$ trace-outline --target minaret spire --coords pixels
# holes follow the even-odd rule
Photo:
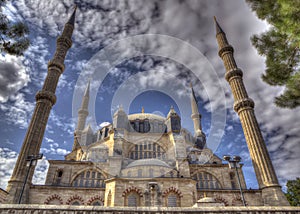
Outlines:
[[[215,15],[214,18],[216,30],[216,34],[222,33],[226,34],[224,32],[217,21]]]
[[[65,67],[64,62],[68,50],[72,45],[72,41],[71,39],[74,28],[75,14],[75,9],[70,23],[67,22],[64,27],[62,35],[57,38],[57,47],[53,59],[48,62],[48,72],[42,89],[36,95],[36,104],[28,129],[19,155],[13,172],[7,188],[9,194],[7,202],[12,204],[18,203],[24,179],[28,169],[26,166],[27,162],[27,156],[36,155],[39,153],[49,115],[52,107],[56,103],[56,98],[55,94],[58,81],[60,76],[63,72]],[[21,203],[28,203],[29,195],[29,189],[32,179],[35,167],[32,166],[29,172],[23,195],[21,199]]]
[[[73,12],[67,23],[74,26],[75,22],[75,17],[77,6],[76,4],[74,7],[74,8]]]
[[[289,204],[282,191],[276,175],[263,138],[254,112],[254,104],[253,100],[249,98],[242,79],[243,74],[242,70],[237,67],[233,54],[233,47],[228,42],[224,32],[220,27],[215,18],[216,30],[216,36],[219,48],[219,55],[223,60],[226,70],[225,79],[229,82],[234,98],[234,110],[238,113],[242,126],[253,164],[260,189],[262,189],[262,197],[265,205],[288,206]]]
[[[201,149],[202,149],[205,147],[206,141],[206,137],[202,130],[201,121],[201,114],[199,113],[198,106],[198,102],[191,82],[190,84],[191,92],[191,105],[192,113],[191,117],[193,121],[194,127],[195,138],[196,138],[195,146]]]
[[[89,100],[90,84],[90,80],[89,80],[83,96],[81,106],[78,112],[78,121],[76,130],[78,131],[82,131],[84,128],[86,123],[86,119],[89,113],[88,110]]]
[[[90,95],[89,97],[90,89],[90,80],[89,80],[83,96],[81,106],[78,112],[78,120],[77,127],[75,131],[75,138],[73,148],[72,150],[75,150],[80,147],[79,143],[80,143],[81,136],[81,132],[82,132],[84,128],[86,123],[86,119],[89,113],[88,110],[89,101]]]

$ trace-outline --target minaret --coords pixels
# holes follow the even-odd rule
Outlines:
[[[234,98],[234,110],[238,113],[242,126],[253,164],[259,186],[262,191],[262,196],[264,205],[289,206],[289,204],[281,189],[270,158],[263,138],[257,121],[254,112],[254,104],[253,100],[249,98],[242,79],[243,73],[237,66],[233,55],[234,49],[228,42],[225,34],[215,19],[216,29],[216,36],[219,48],[219,55],[223,60],[226,70],[225,79],[229,82]]]
[[[80,146],[81,133],[84,128],[86,123],[86,119],[89,113],[88,110],[89,100],[90,84],[90,80],[89,80],[83,97],[81,106],[78,112],[78,121],[76,131],[75,129],[74,144],[72,150],[75,150],[79,148]]]
[[[190,84],[191,90],[191,105],[192,113],[191,117],[193,121],[194,127],[195,138],[196,138],[195,146],[199,148],[199,149],[203,149],[205,147],[206,141],[206,137],[202,130],[201,121],[201,115],[199,112],[198,107],[198,103],[193,89],[192,84]]]
[[[57,38],[57,47],[53,59],[48,62],[48,72],[42,89],[36,95],[36,104],[25,138],[19,155],[12,175],[7,188],[9,194],[7,202],[12,204],[18,203],[23,183],[28,169],[26,165],[27,163],[26,158],[31,155],[36,155],[39,153],[49,115],[52,107],[56,101],[55,93],[58,81],[60,76],[63,72],[65,67],[64,62],[68,50],[72,45],[71,37],[74,29],[76,6],[70,18],[64,27],[62,35]],[[28,203],[29,195],[29,186],[32,182],[32,179],[35,167],[32,166],[29,172],[27,181],[21,202],[22,203]]]

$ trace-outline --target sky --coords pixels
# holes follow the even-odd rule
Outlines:
[[[192,83],[197,97],[199,110],[202,115],[202,127],[208,139],[208,146],[221,158],[224,154],[241,155],[244,164],[243,168],[247,185],[253,189],[258,187],[251,161],[238,116],[233,110],[233,97],[228,84],[224,78],[225,70],[218,53],[213,16],[216,16],[227,36],[228,40],[235,50],[235,60],[244,73],[244,82],[249,95],[254,100],[256,116],[281,185],[285,185],[286,181],[300,176],[299,158],[300,148],[299,144],[300,134],[300,108],[291,110],[278,108],[273,104],[274,97],[282,92],[284,88],[268,86],[260,78],[265,69],[264,60],[251,45],[250,36],[268,30],[266,22],[259,20],[244,1],[228,0],[224,1],[212,0],[168,0],[160,1],[118,0],[102,0],[65,1],[55,0],[44,1],[38,0],[34,1],[18,0],[8,4],[3,10],[11,20],[24,21],[29,26],[31,45],[22,58],[1,54],[0,59],[1,78],[0,83],[0,132],[1,136],[0,147],[0,187],[5,189],[20,150],[35,104],[34,96],[41,88],[47,73],[47,63],[54,55],[56,38],[62,31],[64,24],[72,12],[75,3],[78,6],[72,47],[69,51],[65,61],[66,68],[59,81],[56,93],[57,101],[50,114],[41,149],[44,156],[37,166],[34,177],[34,184],[43,184],[48,166],[47,160],[62,159],[72,148],[74,131],[77,119],[77,113],[87,82],[91,79],[91,96],[88,121],[94,131],[112,120],[112,115],[121,104],[127,113],[139,113],[144,106],[146,113],[154,113],[165,117],[172,105],[182,118],[182,126],[193,133],[189,101],[190,91],[189,84]]]

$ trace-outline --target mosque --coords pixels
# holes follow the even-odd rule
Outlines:
[[[29,159],[38,155],[49,115],[52,107],[56,101],[55,90],[60,76],[64,70],[64,61],[68,50],[72,45],[71,39],[74,28],[76,8],[65,26],[61,36],[57,40],[57,48],[53,58],[48,64],[48,73],[42,89],[36,95],[36,106],[15,167],[7,188],[4,194],[5,203],[14,204],[85,205],[111,207],[165,207],[246,206],[285,206],[289,205],[281,189],[254,113],[254,102],[248,95],[243,82],[243,73],[236,65],[233,54],[233,48],[228,42],[224,32],[216,21],[216,36],[219,47],[219,55],[224,62],[226,70],[225,77],[231,87],[234,98],[234,109],[240,118],[260,189],[247,189],[242,169],[242,165],[238,168],[229,168],[227,163],[223,163],[221,157],[216,156],[206,145],[206,136],[201,127],[201,115],[198,110],[197,100],[192,86],[190,93],[190,105],[192,110],[191,121],[194,126],[194,136],[181,125],[181,119],[174,109],[170,108],[168,115],[164,117],[158,115],[147,113],[142,109],[141,113],[127,115],[121,107],[114,114],[112,124],[106,126],[94,131],[86,121],[88,114],[90,83],[87,85],[78,114],[78,121],[74,136],[72,151],[65,156],[65,160],[49,160],[49,168],[44,185],[32,185],[34,166],[28,169],[26,165]],[[27,176],[27,183],[23,185],[25,176]]]

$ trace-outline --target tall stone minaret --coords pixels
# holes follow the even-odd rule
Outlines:
[[[27,163],[26,158],[31,155],[36,155],[39,153],[49,115],[52,107],[56,101],[55,93],[58,81],[60,76],[63,72],[65,67],[64,62],[68,50],[72,45],[71,37],[74,29],[76,6],[74,10],[66,25],[65,23],[62,35],[57,38],[57,47],[53,59],[48,62],[48,72],[42,89],[36,95],[36,104],[25,138],[19,155],[12,175],[10,181],[9,179],[7,190],[9,193],[7,203],[18,203],[19,198],[25,177],[28,169],[26,165]],[[21,203],[28,203],[29,197],[29,187],[32,182],[32,179],[35,167],[33,165],[30,169],[22,198]]]
[[[195,138],[196,138],[195,146],[199,148],[199,149],[203,149],[205,147],[206,141],[206,137],[203,131],[202,132],[201,119],[201,115],[199,112],[198,107],[198,103],[193,89],[192,84],[190,84],[191,90],[191,106],[192,112],[191,117],[193,121],[194,127]]]
[[[78,121],[76,131],[75,129],[74,144],[72,150],[75,150],[79,148],[80,146],[81,133],[85,126],[87,117],[89,113],[88,110],[89,100],[90,84],[90,80],[89,80],[83,97],[81,106],[78,112]]]
[[[263,138],[257,121],[254,112],[254,104],[253,100],[249,98],[242,79],[243,73],[237,66],[233,54],[234,49],[228,42],[225,34],[215,19],[216,29],[216,36],[219,47],[219,55],[223,60],[226,70],[225,79],[229,82],[234,98],[234,110],[238,113],[242,126],[252,161],[260,189],[262,190],[262,196],[264,205],[281,206],[285,205],[289,206],[289,204],[281,189],[270,158]]]

